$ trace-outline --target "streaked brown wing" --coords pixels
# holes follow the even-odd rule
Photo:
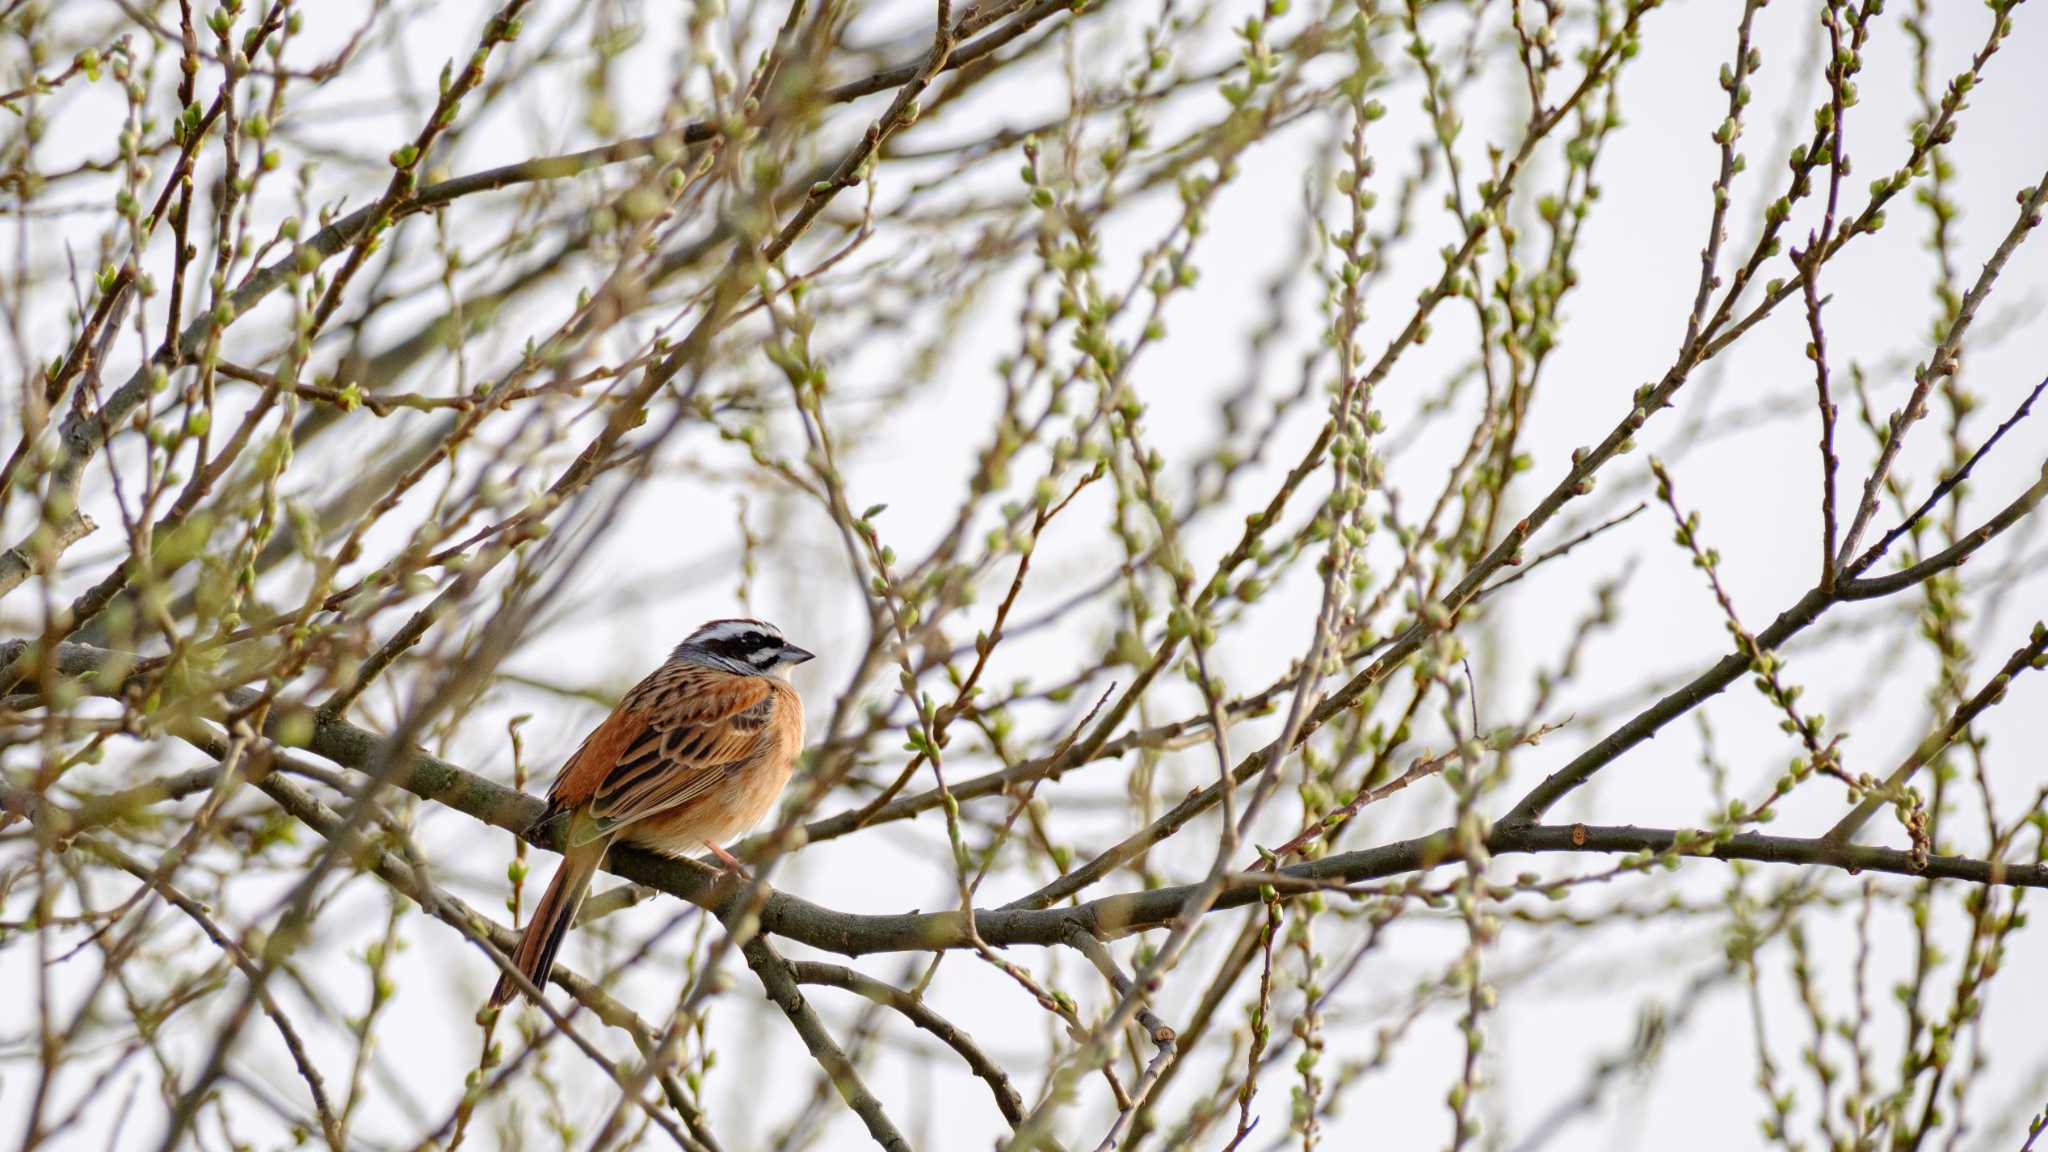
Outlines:
[[[588,803],[593,823],[586,835],[595,836],[698,799],[762,751],[763,736],[775,704],[767,681],[690,666],[665,666],[635,688],[567,763],[550,796],[557,807],[566,808]]]

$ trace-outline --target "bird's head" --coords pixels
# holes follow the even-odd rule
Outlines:
[[[745,675],[776,675],[787,678],[790,668],[814,658],[813,653],[788,643],[776,626],[760,620],[738,618],[714,620],[703,624],[673,651],[671,658],[703,664]]]

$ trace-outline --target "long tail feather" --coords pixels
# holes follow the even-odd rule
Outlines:
[[[604,837],[569,848],[533,914],[511,959],[535,987],[544,989],[562,941],[574,921],[592,879],[607,852],[611,837]],[[519,989],[509,976],[502,974],[489,999],[493,1007],[508,1003]]]

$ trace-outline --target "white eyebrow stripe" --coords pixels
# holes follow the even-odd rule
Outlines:
[[[779,643],[783,641],[782,633],[774,626],[762,621],[747,619],[732,619],[719,621],[701,628],[689,637],[688,642],[704,644],[738,639],[748,633],[757,631]]]

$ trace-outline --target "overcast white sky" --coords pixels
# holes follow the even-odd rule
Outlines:
[[[1713,78],[1732,41],[1734,3],[1692,0],[1652,14],[1622,89],[1623,127],[1599,162],[1603,204],[1584,237],[1583,272],[1528,440],[1537,466],[1523,494],[1548,489],[1572,448],[1599,440],[1672,358],[1693,296],[1724,97]],[[1716,968],[1722,944],[1713,927],[1663,924],[1572,935],[1511,931],[1490,964],[1502,972],[1538,967],[1490,1026],[1501,1115],[1511,1139],[1570,1097],[1595,1059],[1629,1042],[1641,1004]],[[1512,716],[1598,581],[1640,557],[1622,626],[1594,645],[1566,710],[1578,712],[1718,657],[1727,640],[1711,600],[1668,546],[1669,524],[1656,511],[1531,580],[1493,619],[1482,704]],[[1260,146],[1215,209],[1198,257],[1205,281],[1168,313],[1172,337],[1132,377],[1164,452],[1209,442],[1217,398],[1241,379],[1266,280],[1293,256],[1301,187],[1322,129],[1308,126]],[[1808,411],[1686,454],[1676,470],[1681,493],[1726,557],[1723,574],[1747,624],[1759,629],[1811,584],[1815,563],[1816,428]],[[906,553],[942,529],[960,485],[994,395],[994,361],[1009,342],[1015,299],[991,295],[963,320],[975,329],[926,402],[890,417],[890,435],[847,465],[853,504],[889,503],[885,526]],[[1753,1146],[1760,1117],[1746,1004],[1731,984],[1676,1033],[1657,1077],[1620,1082],[1636,1100],[1609,1099],[1570,1139],[1681,1150]],[[2048,76],[2048,13],[2024,7],[1949,153],[1959,173],[1959,264],[1967,281],[2010,225],[2016,192],[2048,169],[2041,77]],[[1838,364],[1861,363],[1880,397],[1900,396],[1933,318],[1924,212],[1900,201],[1884,233],[1829,268],[1829,344]],[[443,1114],[475,1057],[471,1015],[490,979],[483,961],[440,927],[421,920],[398,967],[398,1001],[383,1042],[428,1116]],[[699,620],[733,611],[736,571],[715,571],[553,632],[513,662],[515,669],[613,685],[638,676]],[[809,1061],[743,970],[718,1017],[723,1061],[708,1079],[712,1118],[728,1149],[760,1148],[811,1085]],[[943,827],[926,820],[806,851],[780,868],[777,885],[830,907],[881,913],[949,901]],[[1432,1148],[1449,1127],[1441,1097],[1461,1056],[1453,1014],[1439,1011],[1328,1122],[1329,1147]],[[678,472],[648,484],[627,507],[635,525],[584,572],[577,589],[683,570],[729,555],[731,495]],[[1850,639],[1797,666],[1812,701],[1832,715],[1882,660],[1903,674],[1851,723],[1851,767],[1883,771],[1924,728],[1928,656]],[[842,655],[861,630],[843,567],[823,538],[809,560],[764,571],[754,605],[822,658],[797,676],[816,717],[849,670]],[[2035,239],[2001,281],[1982,328],[2005,335],[1969,346],[1966,379],[1986,401],[1980,436],[2048,371],[2038,307],[2048,289],[2048,239]],[[896,1024],[870,1083],[921,1148],[985,1148],[1002,1128],[982,1088],[946,1059],[906,1058]],[[1995,1088],[1975,1097],[1987,1114],[2016,1098],[2042,1102],[2048,1028],[2048,934],[2020,933],[1984,1028]],[[1702,818],[1696,732],[1686,723],[1616,764],[1566,808],[1604,823],[1691,824]],[[1747,143],[1752,161],[1731,242],[1750,236],[1756,189],[1782,171],[1767,155],[1788,100],[1802,129],[1811,106],[1810,73],[1797,77],[1814,3],[1776,0],[1757,23],[1765,57]],[[1464,944],[1455,919],[1398,931],[1331,1013],[1331,1058],[1338,1063],[1370,1051],[1375,1018]],[[1866,54],[1861,104],[1850,119],[1851,203],[1902,154],[1914,108],[1908,43],[1889,14]],[[989,969],[954,957],[935,984],[935,1004],[1001,1054],[1033,1067],[1047,1031],[1040,1012]],[[1727,356],[1714,404],[1722,412],[1811,393],[1802,315],[1786,309]],[[503,777],[502,716],[532,710],[528,751],[543,777],[598,715],[594,707],[508,692],[480,712],[456,758]],[[589,143],[562,93],[537,90],[443,161],[455,173]],[[2047,681],[2022,686],[1988,726],[2003,795],[2016,800],[2045,779]],[[1791,752],[1746,685],[1711,706],[1719,748],[1747,792]],[[420,830],[465,897],[496,910],[507,843],[443,813]],[[450,0],[414,6],[403,25],[413,80],[430,85],[444,58],[466,52],[489,5]],[[1229,640],[1226,667],[1232,684],[1258,684],[1303,648],[1313,605],[1285,596],[1265,610],[1272,624]],[[622,131],[644,132],[666,82],[674,3],[633,4],[651,35],[628,61],[657,80],[620,86]],[[1432,206],[1374,311],[1366,345],[1380,347],[1434,270],[1446,219]],[[1051,540],[1029,602],[1043,606],[1106,569],[1099,504],[1091,526]],[[379,156],[405,117],[381,91],[320,95],[308,108],[353,104],[374,114],[306,127]],[[2048,423],[2019,428],[1975,484],[1980,511],[2025,486],[2048,453]],[[1393,431],[1461,353],[1448,321],[1443,339],[1404,360],[1383,397]],[[1465,145],[1512,140],[1518,130],[1517,72],[1473,87]],[[1938,75],[1963,68],[1989,17],[1982,4],[1933,0]],[[1401,173],[1421,125],[1412,82],[1391,93],[1377,148],[1390,182]],[[1977,640],[1984,661],[2003,659],[2048,601],[2035,577]],[[1020,123],[1060,92],[1001,88],[950,114]],[[310,4],[305,57],[324,56],[354,24],[357,4]],[[239,1063],[290,1097],[296,1089],[269,1032],[250,1029]],[[1153,7],[1117,0],[1086,23],[1085,45],[1128,39]],[[366,886],[323,928],[338,971],[346,971],[345,933],[383,915]],[[383,1090],[360,1125],[367,1140],[410,1139],[420,1121]],[[563,1047],[553,1059],[595,1126],[613,1098]],[[1522,785],[1579,751],[1599,733],[1566,732],[1521,758]],[[894,348],[844,361],[836,386],[855,396],[901,363]],[[1846,919],[1814,940],[1830,997],[1845,997]],[[1819,787],[1784,814],[1779,830],[1816,832],[1840,796]],[[1287,1130],[1284,1069],[1263,1090],[1258,1148]],[[876,36],[928,19],[922,3],[861,7]],[[1210,961],[1200,949],[1158,1008],[1179,1020]],[[1048,669],[1093,635],[1085,628],[1019,646]],[[1922,490],[1933,480],[1939,431],[1928,426],[1904,473]],[[1420,796],[1387,826],[1419,828],[1448,809],[1442,792]],[[651,1015],[676,981],[665,968],[627,982]],[[1729,875],[1711,863],[1690,869],[1679,890],[1710,901]],[[0,1131],[15,1131],[28,1086],[17,1076],[0,1085]],[[1665,413],[1641,437],[1647,450],[1673,455],[1682,413]],[[732,465],[727,449],[699,436],[679,440],[675,455]],[[1894,930],[1877,959],[1880,991],[1902,967],[1904,936]],[[1133,225],[1110,244],[1116,270],[1158,232]],[[1069,1110],[1069,1144],[1092,1147],[1103,1114]],[[337,164],[325,175],[354,207],[368,197],[363,179]],[[858,1147],[866,1139],[849,1114],[838,1117],[822,1147]],[[492,235],[465,201],[448,218],[475,245]],[[1291,459],[1314,431],[1304,419],[1284,428],[1277,459]],[[1437,463],[1428,441],[1395,470],[1420,482]],[[843,1035],[853,1006],[829,991],[814,998]],[[1964,1149],[2018,1147],[2010,1129],[1983,1128]],[[997,875],[984,900],[1000,904],[1036,882]],[[1868,465],[1867,440],[1845,432],[1846,476]],[[0,953],[0,982],[26,979],[23,949]],[[1223,0],[1212,23],[1220,31],[1253,11],[1243,0]],[[1292,379],[1297,356],[1277,349],[1257,370]],[[1193,543],[1211,556],[1234,521],[1223,516]],[[627,913],[643,929],[675,915],[672,902]],[[858,966],[900,980],[906,961],[882,956]],[[1197,757],[1167,767],[1191,784],[1210,770]],[[1207,1084],[1220,1045],[1177,1088]],[[1783,956],[1773,964],[1772,994],[1790,1004]],[[57,258],[52,236],[28,237],[38,260]],[[363,69],[365,82],[403,83],[398,69]],[[70,1147],[97,1147],[103,1133],[81,1130]],[[128,1146],[154,1146],[147,1128],[128,1132]],[[542,0],[527,28],[552,25]],[[0,262],[19,239],[0,228]],[[52,167],[75,142],[49,143]],[[22,1017],[0,1007],[10,1037]]]

